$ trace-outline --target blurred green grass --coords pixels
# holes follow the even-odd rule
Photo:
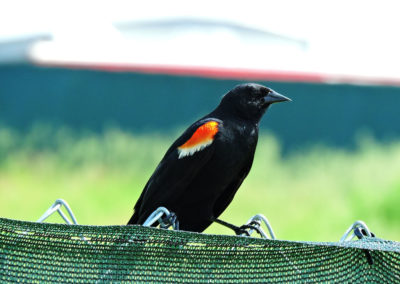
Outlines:
[[[263,133],[260,138],[253,168],[231,204],[220,218],[240,225],[259,212],[269,219],[279,239],[325,241],[337,241],[352,222],[362,219],[378,237],[400,241],[400,141],[381,144],[368,137],[361,138],[355,151],[316,146],[296,152],[282,158],[279,143],[273,136]],[[0,126],[0,217],[34,221],[58,198],[66,199],[75,213],[80,224],[106,225],[111,224],[125,224],[131,216],[133,207],[143,187],[168,147],[177,135],[145,134],[137,135],[114,128],[106,129],[103,134],[85,133],[78,134],[66,128],[60,129],[37,125],[27,134],[22,134],[10,128]],[[233,234],[230,230],[216,224],[207,229],[206,233]],[[49,221],[58,222],[60,218],[52,217]]]

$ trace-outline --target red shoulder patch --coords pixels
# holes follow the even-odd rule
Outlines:
[[[208,146],[213,142],[214,137],[219,130],[218,127],[219,123],[215,121],[209,121],[200,126],[193,134],[189,140],[188,140],[182,145],[178,147],[179,157],[180,158],[190,155],[192,155],[196,152],[199,151]]]

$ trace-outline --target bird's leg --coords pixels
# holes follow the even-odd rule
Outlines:
[[[248,232],[245,227],[244,229],[243,226],[239,227],[232,224],[216,218],[213,221],[217,223],[222,225],[231,229],[235,232],[236,235],[245,235],[250,236]]]

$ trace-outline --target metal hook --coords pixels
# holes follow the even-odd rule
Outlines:
[[[73,224],[77,225],[78,223],[70,207],[66,201],[62,199],[57,199],[51,207],[35,222],[42,222],[45,220],[55,212],[57,211],[67,224]],[[62,206],[64,206],[68,213],[72,221],[61,211]]]
[[[166,229],[171,226],[172,226],[174,230],[179,230],[179,222],[175,214],[175,213],[169,211],[167,208],[163,207],[158,207],[154,212],[150,214],[150,215],[143,224],[143,226],[145,226],[149,227],[156,223],[157,221],[159,222],[161,227]]]
[[[76,218],[70,207],[66,201],[62,199],[57,199],[45,212],[36,222],[40,223],[47,219],[49,217],[56,212],[60,213],[59,214],[67,224],[72,225],[78,225],[77,219]],[[66,216],[62,210],[61,211],[63,205],[64,206],[69,216],[72,220],[72,221]],[[81,234],[80,236],[79,236],[81,240],[89,242],[88,239]]]
[[[366,224],[362,221],[356,221],[349,227],[342,237],[339,242],[344,242],[351,241],[355,236],[356,238],[361,239],[365,237],[375,237],[375,236],[369,229]],[[373,264],[373,260],[372,255],[370,250],[364,249],[363,250],[367,258],[367,262],[371,265]]]
[[[263,238],[268,239],[276,239],[276,237],[272,228],[268,220],[265,216],[261,214],[257,214],[249,219],[245,226],[249,226],[249,235],[250,235],[255,231],[257,231]],[[270,237],[267,235],[261,227],[261,223],[265,224],[268,230]]]
[[[366,224],[362,221],[356,221],[348,228],[339,241],[340,242],[349,241],[353,239],[357,235],[353,232],[358,228],[359,228],[365,231],[366,236],[371,237],[372,237],[372,234]]]

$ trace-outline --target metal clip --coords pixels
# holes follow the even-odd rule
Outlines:
[[[365,232],[365,236],[371,237],[373,236],[366,224],[362,221],[356,221],[348,228],[339,241],[340,242],[350,241],[355,237],[357,236],[355,232],[356,229],[360,229],[364,231]]]
[[[266,239],[276,239],[276,237],[272,228],[268,220],[265,216],[261,214],[257,214],[249,219],[247,223],[241,227],[241,228],[250,230],[248,232],[249,237],[255,230],[261,237],[262,237]],[[270,236],[269,237],[261,227],[262,222],[266,225]]]
[[[159,222],[161,228],[168,229],[171,225],[174,230],[179,230],[179,222],[175,213],[169,211],[167,208],[163,207],[159,207],[151,214],[150,215],[143,224],[143,226],[145,226],[149,227],[153,225],[157,222]]]
[[[67,224],[72,225],[78,225],[78,223],[75,216],[70,207],[66,201],[62,199],[57,199],[50,207],[36,222],[42,223],[45,220],[53,214],[53,213],[58,212],[59,214]],[[63,205],[64,206],[69,216],[72,220],[72,221],[66,216],[62,210],[61,211]],[[81,240],[89,242],[87,238],[81,234],[76,238],[80,238]]]
[[[375,237],[375,236],[369,229],[366,224],[362,221],[357,221],[352,224],[344,234],[342,237],[339,242],[344,242],[351,241],[355,236],[359,239],[361,239],[365,237]],[[363,250],[367,258],[367,262],[371,265],[373,264],[373,260],[372,255],[370,250],[364,249]]]
[[[66,201],[62,199],[57,199],[54,203],[36,222],[42,222],[45,220],[55,212],[57,211],[59,214],[67,224],[73,224],[77,225],[78,223],[71,209]],[[72,220],[72,222],[61,210],[62,206],[64,206],[68,213],[68,214]]]

